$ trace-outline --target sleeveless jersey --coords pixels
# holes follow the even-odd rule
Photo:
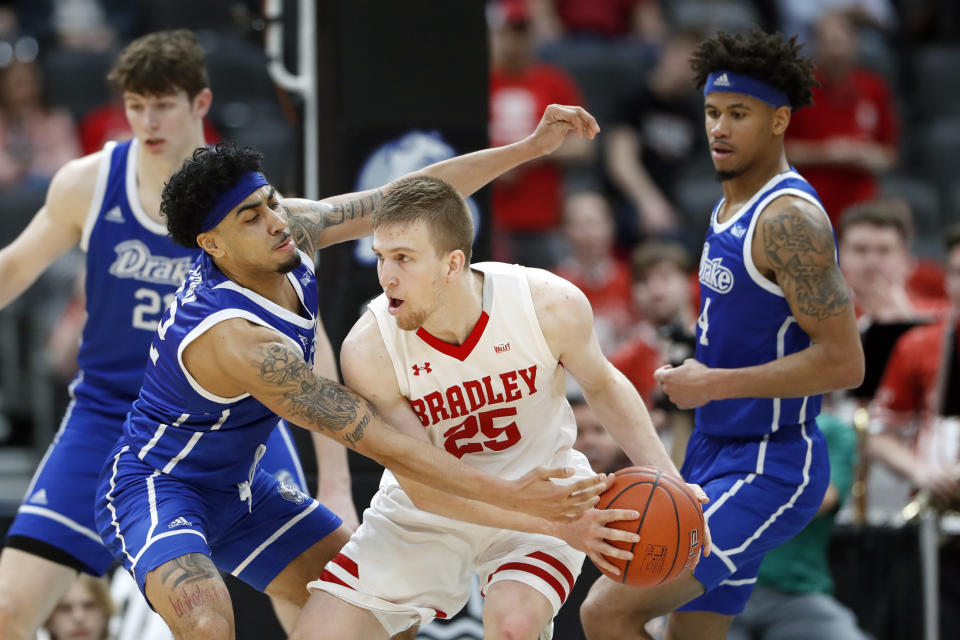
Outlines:
[[[538,466],[545,466],[560,452],[571,449],[576,436],[575,418],[564,394],[565,373],[552,353],[540,329],[524,266],[482,262],[471,267],[484,274],[481,317],[462,346],[443,342],[422,328],[416,331],[401,331],[389,311],[386,295],[381,295],[370,304],[393,365],[401,394],[406,397],[432,442],[474,467],[507,479],[516,478]],[[387,484],[396,482],[388,471],[383,482]]]
[[[696,359],[710,368],[739,368],[763,364],[801,350],[810,345],[810,337],[798,326],[780,287],[763,276],[754,265],[751,252],[756,222],[765,207],[775,198],[786,195],[800,197],[823,209],[815,191],[807,181],[791,169],[774,177],[728,220],[721,224],[716,221],[722,198],[714,207],[699,266],[701,305],[697,329]],[[821,395],[799,398],[740,398],[712,401],[696,410],[696,428],[709,435],[737,437],[769,434],[786,425],[796,425],[814,419],[820,411]]]
[[[166,474],[186,480],[216,478],[218,485],[240,484],[249,480],[262,452],[261,447],[278,421],[277,415],[247,393],[229,398],[215,395],[203,388],[187,371],[182,360],[183,351],[193,341],[214,325],[232,318],[241,318],[280,332],[295,344],[308,364],[313,365],[318,304],[317,285],[311,259],[301,252],[302,264],[286,275],[301,301],[301,314],[294,313],[225,277],[206,252],[202,252],[160,322],[151,345],[142,388],[124,424],[124,441],[141,461]]]
[[[79,372],[73,390],[75,398],[91,401],[113,413],[125,414],[139,391],[149,346],[159,319],[197,256],[197,250],[178,246],[170,239],[165,225],[150,218],[140,204],[137,186],[137,143],[135,139],[121,144],[108,143],[103,150],[92,203],[84,225],[80,245],[86,253],[85,287],[87,316],[78,357]]]

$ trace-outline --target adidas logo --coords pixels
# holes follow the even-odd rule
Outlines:
[[[40,489],[34,493],[28,501],[29,503],[43,505],[47,505],[48,503],[47,497],[45,489]]]
[[[104,218],[108,221],[119,223],[124,223],[125,219],[118,205],[107,212]]]
[[[731,86],[731,85],[726,73],[722,73],[714,82],[714,86],[720,86],[727,87]]]
[[[180,516],[182,517],[178,517],[169,523],[168,527],[170,529],[182,526],[189,526],[194,524],[188,520],[184,517]]]

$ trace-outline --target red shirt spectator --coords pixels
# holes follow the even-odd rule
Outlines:
[[[562,70],[543,64],[532,64],[521,71],[513,73],[501,68],[491,68],[490,105],[490,146],[505,145],[524,138],[535,129],[545,108],[550,104],[581,105],[583,100],[573,80]],[[556,228],[560,220],[562,169],[549,160],[538,163],[531,163],[515,170],[506,178],[494,182],[493,193],[494,224],[500,229],[529,232]]]
[[[957,442],[954,435],[942,427],[937,417],[942,413],[943,398],[939,398],[941,367],[946,346],[943,342],[948,335],[952,342],[956,335],[956,326],[953,332],[947,332],[947,322],[941,321],[934,324],[911,329],[898,340],[887,364],[871,409],[874,418],[887,427],[896,430],[918,426],[913,448],[917,456],[924,461],[946,463],[958,461]],[[960,362],[960,352],[955,347],[949,357]]]
[[[568,33],[587,33],[610,37],[618,37],[626,35],[632,31],[635,13],[642,5],[647,4],[647,0],[553,0],[557,17]]]
[[[899,125],[888,86],[881,76],[865,70],[853,70],[843,81],[831,82],[818,68],[816,75],[822,86],[813,88],[814,105],[798,110],[793,116],[787,131],[787,141],[814,141],[823,143],[848,139],[880,143],[894,147],[898,144]],[[800,166],[800,170],[816,190],[835,226],[843,211],[853,204],[873,199],[878,193],[878,185],[875,173],[867,168],[853,164],[841,166],[825,163]]]
[[[817,25],[816,38],[817,64],[816,77],[822,86],[813,88],[813,105],[800,109],[794,113],[786,134],[787,156],[816,189],[835,227],[846,208],[855,203],[873,199],[877,194],[878,187],[876,174],[894,166],[899,135],[899,122],[889,88],[883,77],[857,66],[857,29],[845,13],[832,13],[824,16]]]
[[[619,349],[609,357],[610,362],[627,377],[637,390],[649,408],[653,407],[653,396],[657,386],[653,376],[654,371],[666,362],[659,349],[643,338],[634,338]]]

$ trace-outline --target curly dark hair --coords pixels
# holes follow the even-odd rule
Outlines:
[[[809,57],[801,56],[799,52],[803,45],[798,43],[796,34],[788,40],[780,33],[769,34],[758,27],[754,27],[746,34],[732,34],[720,31],[712,38],[701,41],[691,58],[691,66],[695,74],[694,82],[697,88],[702,90],[710,73],[725,70],[751,77],[771,85],[786,95],[793,110],[812,104],[812,87],[819,85],[813,74],[814,64]]]
[[[221,196],[239,182],[241,176],[250,171],[261,171],[262,154],[249,146],[241,148],[231,143],[218,143],[215,148],[199,147],[166,184],[162,192],[161,211],[167,218],[167,227],[175,243],[188,248],[199,248],[196,240],[206,216]]]

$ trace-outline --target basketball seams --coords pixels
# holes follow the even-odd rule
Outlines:
[[[680,489],[690,502],[696,507],[700,508],[702,513],[702,508],[699,503],[694,497],[688,486],[677,481],[673,478],[669,476],[663,476],[663,479],[669,482],[674,486]],[[702,521],[702,514],[701,519]]]
[[[643,512],[638,519],[638,522],[635,533],[639,536],[645,520],[650,504],[652,501],[657,486],[657,478],[652,483],[649,481],[643,481],[632,484],[630,488],[644,484],[652,484],[651,488],[648,493],[646,503]],[[632,560],[627,560],[622,571],[621,584],[625,583]],[[630,548],[631,554],[635,551],[637,543],[633,543]],[[627,491],[626,489],[616,496],[618,497]]]
[[[671,562],[670,568],[657,584],[661,584],[673,578],[672,574],[676,565],[680,550],[680,537],[681,531],[679,510],[675,499],[672,493],[664,488],[664,492],[669,498],[673,507],[675,522],[676,541],[674,547],[674,556]],[[662,487],[662,485],[657,485]]]

